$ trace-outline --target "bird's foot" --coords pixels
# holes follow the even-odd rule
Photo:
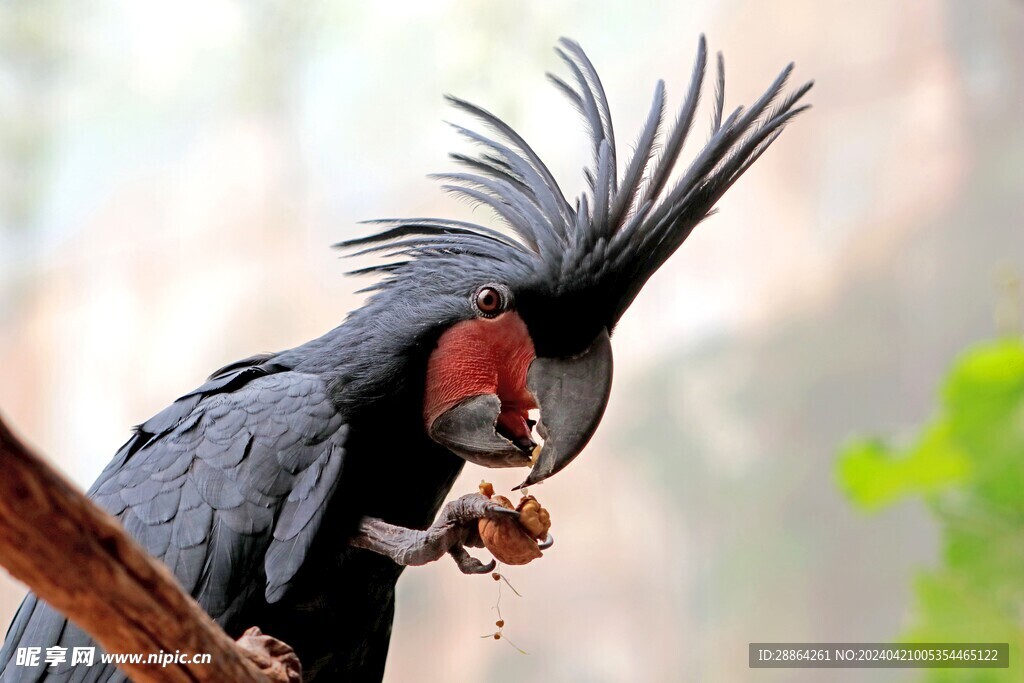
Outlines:
[[[479,493],[465,495],[447,504],[442,510],[435,523],[425,530],[407,528],[391,524],[376,518],[364,517],[355,536],[350,541],[351,545],[383,554],[398,564],[408,566],[419,566],[439,559],[447,553],[452,556],[461,571],[467,574],[489,573],[495,569],[495,562],[482,563],[467,552],[465,547],[483,547],[478,530],[478,520],[483,518],[500,519],[517,519],[519,515],[517,511],[507,508]]]
[[[288,645],[272,637],[262,633],[258,627],[251,627],[236,642],[243,653],[267,678],[272,683],[301,683],[302,677],[302,669],[300,661],[292,648]]]

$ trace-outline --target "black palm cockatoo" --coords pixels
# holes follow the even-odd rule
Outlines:
[[[457,128],[483,151],[477,156],[452,155],[467,171],[442,175],[446,190],[491,208],[505,225],[503,230],[447,219],[385,220],[380,232],[339,245],[351,252],[389,257],[358,272],[375,276],[370,299],[330,333],[295,348],[232,363],[137,428],[88,493],[153,554],[171,568],[183,587],[234,637],[253,624],[296,648],[309,681],[373,681],[382,678],[393,617],[395,584],[404,567],[451,554],[465,573],[490,570],[463,550],[477,519],[509,513],[476,493],[441,506],[466,461],[487,467],[529,467],[526,485],[560,472],[583,449],[601,419],[612,381],[610,333],[644,284],[712,210],[715,203],[805,107],[797,105],[810,83],[780,99],[792,67],[787,67],[757,101],[724,117],[724,76],[719,55],[710,138],[687,167],[673,174],[695,116],[708,58],[702,37],[688,93],[674,121],[666,125],[664,84],[658,83],[648,118],[630,155],[620,169],[608,101],[593,64],[576,43],[563,39],[558,50],[572,78],[549,77],[583,115],[594,155],[584,172],[588,191],[569,203],[548,168],[518,133],[491,113],[454,97],[449,101],[493,130],[493,137]],[[4,644],[2,681],[103,681],[124,679],[112,667],[18,666],[12,657],[19,646],[90,646],[89,637],[31,594],[21,606]]]

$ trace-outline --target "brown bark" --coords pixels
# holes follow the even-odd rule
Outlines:
[[[210,653],[211,664],[126,664],[121,666],[136,683],[192,682],[231,683],[294,683],[300,679],[298,661],[290,647],[251,629],[236,643],[180,588],[170,570],[150,556],[127,535],[116,519],[104,512],[22,444],[0,418],[0,563],[17,579],[27,584],[35,593],[90,634],[109,653]]]

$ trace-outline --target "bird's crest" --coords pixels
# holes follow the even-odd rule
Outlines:
[[[620,169],[608,100],[596,69],[577,42],[563,38],[555,50],[570,70],[570,82],[549,73],[548,77],[584,116],[592,148],[592,160],[583,170],[588,188],[571,205],[542,159],[514,129],[490,112],[456,97],[447,98],[453,106],[472,115],[493,132],[490,136],[456,125],[456,130],[481,150],[475,156],[453,152],[452,156],[466,171],[437,175],[446,191],[489,207],[513,234],[469,222],[437,218],[419,218],[370,221],[386,227],[372,235],[337,244],[354,255],[372,254],[393,259],[352,272],[384,276],[368,289],[381,289],[437,259],[463,258],[494,259],[528,278],[532,275],[558,292],[596,286],[614,296],[612,319],[618,318],[648,278],[680,246],[698,222],[708,216],[719,198],[778,137],[786,123],[810,106],[798,104],[813,84],[809,82],[779,100],[792,70],[791,63],[753,104],[724,116],[724,62],[719,52],[709,141],[677,178],[672,179],[684,143],[693,126],[707,66],[706,41],[701,35],[688,91],[675,120],[667,124],[664,81],[657,82],[650,111],[633,151]]]

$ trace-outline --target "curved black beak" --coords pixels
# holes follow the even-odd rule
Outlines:
[[[540,415],[536,430],[545,441],[537,454],[533,442],[515,444],[499,432],[496,425],[501,408],[500,398],[493,394],[478,395],[464,400],[435,419],[429,430],[430,437],[467,461],[489,467],[516,467],[534,464],[530,474],[516,489],[543,481],[568,465],[587,445],[602,417],[609,397],[612,378],[612,353],[608,331],[603,329],[588,349],[576,356],[558,358],[538,357],[532,361],[527,378],[527,387],[538,403]]]
[[[544,442],[529,475],[516,489],[543,481],[566,467],[585,447],[593,435],[603,415],[610,394],[613,371],[613,359],[609,334],[604,328],[588,349],[577,356],[565,358],[536,358],[529,369],[527,385],[540,406],[540,420],[537,428]]]

